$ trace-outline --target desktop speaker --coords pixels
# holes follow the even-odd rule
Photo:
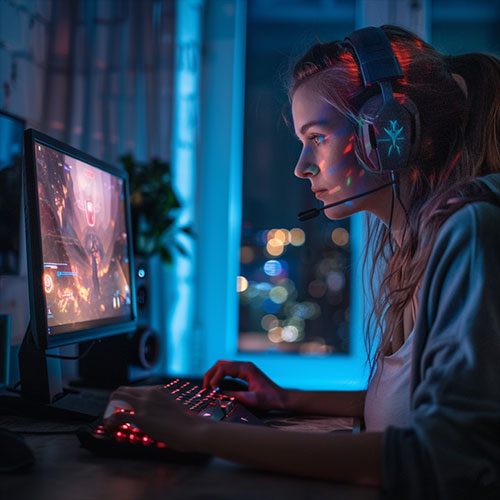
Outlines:
[[[163,347],[161,337],[153,327],[154,320],[153,315],[154,304],[151,300],[151,287],[150,268],[148,259],[141,257],[135,257],[135,271],[137,314],[137,327],[134,332],[114,336],[102,339],[96,343],[86,355],[80,359],[79,366],[80,384],[96,387],[114,387],[148,378],[158,374],[159,369],[160,353]],[[84,352],[90,346],[90,342],[80,343],[80,353]]]

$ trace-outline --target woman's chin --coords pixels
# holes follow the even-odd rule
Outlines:
[[[325,216],[329,219],[333,220],[337,220],[345,218],[350,216],[359,211],[359,207],[358,209],[349,202],[344,204],[329,208],[324,210]]]

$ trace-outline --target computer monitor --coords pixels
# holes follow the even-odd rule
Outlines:
[[[24,185],[30,306],[30,324],[20,351],[21,386],[23,395],[44,403],[52,403],[55,389],[50,387],[52,376],[50,363],[55,359],[47,356],[46,350],[61,346],[131,331],[136,328],[136,311],[132,244],[128,190],[128,178],[125,172],[32,129],[25,131]]]

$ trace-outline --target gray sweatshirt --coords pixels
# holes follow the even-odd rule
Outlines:
[[[419,296],[419,306],[414,333],[412,351],[410,424],[405,428],[387,427],[384,436],[383,465],[383,489],[385,498],[398,499],[500,499],[500,206],[484,202],[475,202],[459,210],[446,221],[440,231],[427,266]],[[500,174],[493,174],[479,179],[500,197]]]

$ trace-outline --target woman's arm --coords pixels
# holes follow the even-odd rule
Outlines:
[[[217,456],[243,464],[266,470],[300,476],[311,477],[364,485],[379,486],[382,480],[382,433],[343,434],[327,433],[286,432],[263,427],[204,420],[190,437],[192,450]]]
[[[284,406],[286,410],[302,413],[316,414],[338,416],[344,416],[361,417],[363,416],[366,391],[309,391],[293,390],[289,389],[284,391]]]
[[[165,443],[174,450],[208,454],[217,456],[243,464],[266,470],[283,473],[373,486],[381,484],[382,433],[345,434],[325,433],[286,432],[262,426],[255,426],[209,420],[187,411],[165,391],[157,387],[121,387],[110,398],[125,401],[134,409],[132,414],[117,412],[105,421],[107,427],[113,428],[130,421],[154,439]]]
[[[237,362],[220,360],[205,374],[203,383],[204,387],[217,387],[226,376],[235,377],[245,380],[248,384],[248,391],[233,392],[229,393],[246,406],[264,409],[272,409],[292,411],[300,413],[359,417],[363,416],[364,403],[366,391],[305,391],[286,389],[281,388],[252,363],[248,362]]]

